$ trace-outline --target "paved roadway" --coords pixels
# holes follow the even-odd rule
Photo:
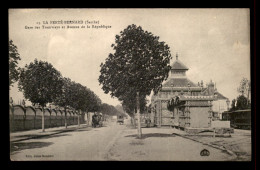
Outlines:
[[[12,147],[15,151],[11,151],[11,160],[91,160],[170,160],[174,161],[176,160],[180,161],[194,160],[205,161],[209,160],[224,161],[229,159],[230,155],[221,151],[184,138],[175,136],[173,137],[168,129],[148,128],[143,128],[144,139],[135,139],[136,129],[132,129],[125,125],[119,125],[114,122],[111,122],[104,127],[98,128],[93,128],[89,127],[72,131],[44,137],[36,139],[32,139],[13,143]],[[201,150],[207,148],[210,152],[210,157],[201,157],[199,154]]]

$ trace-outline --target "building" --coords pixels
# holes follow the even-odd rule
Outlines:
[[[176,55],[176,60],[171,66],[170,76],[166,82],[162,86],[161,90],[157,94],[151,97],[152,119],[153,123],[158,127],[165,126],[193,127],[200,128],[206,128],[211,126],[211,121],[219,118],[219,113],[225,111],[227,107],[225,108],[223,104],[225,100],[225,104],[227,98],[217,91],[216,87],[212,81],[211,81],[204,87],[203,81],[199,82],[196,84],[186,77],[186,72],[190,69],[182,63],[178,58],[178,55]],[[167,109],[167,105],[170,99],[174,98],[174,97],[178,96],[180,101],[183,101],[185,104],[175,109],[173,113]]]

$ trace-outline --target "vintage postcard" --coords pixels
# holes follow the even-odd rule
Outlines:
[[[9,89],[10,161],[17,161],[79,161],[224,161],[252,161],[251,118],[250,43],[250,9],[244,8],[189,9],[183,8],[133,9],[101,9],[97,8],[87,9],[9,9]]]

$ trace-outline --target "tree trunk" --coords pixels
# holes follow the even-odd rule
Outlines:
[[[136,100],[137,112],[137,126],[138,138],[141,139],[142,135],[141,127],[140,114],[140,107],[139,96],[139,92],[137,92]]]
[[[79,110],[78,117],[78,127],[80,127],[80,116],[81,110]]]
[[[44,107],[42,105],[42,132],[45,132],[45,120],[44,111]]]
[[[90,114],[91,113],[87,112],[87,126],[89,126],[90,122]]]
[[[135,116],[131,117],[132,122],[131,120],[131,122],[133,127],[136,128],[136,125]]]
[[[89,123],[89,119],[88,112],[86,112],[87,117],[86,121],[87,127]]]
[[[65,106],[65,127],[67,130],[67,111]]]

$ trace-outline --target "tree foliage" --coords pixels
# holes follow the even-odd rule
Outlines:
[[[120,32],[120,35],[115,35],[115,44],[111,44],[115,51],[113,55],[111,52],[105,62],[100,65],[101,69],[100,72],[99,81],[105,93],[109,93],[113,97],[117,97],[122,103],[125,109],[130,113],[134,112],[134,108],[136,108],[136,92],[140,92],[140,101],[146,101],[142,99],[151,94],[152,89],[155,94],[160,90],[162,82],[167,79],[171,66],[169,65],[171,57],[170,51],[168,45],[164,42],[160,42],[158,36],[154,36],[151,32],[144,31],[141,27],[133,24],[128,26],[127,28]]]
[[[240,85],[237,90],[241,95],[246,95],[244,94],[248,95],[248,93],[250,90],[251,83],[250,82],[247,78],[243,78],[240,83]]]
[[[80,110],[84,112],[89,111],[95,112],[100,111],[101,107],[101,99],[92,91],[87,87],[73,81],[69,78],[62,77],[59,71],[58,71],[49,63],[35,59],[34,63],[29,63],[31,64],[25,66],[25,68],[21,69],[20,79],[18,85],[20,91],[23,91],[25,98],[30,100],[34,104],[38,104],[44,107],[48,103],[52,103],[61,107],[68,108],[72,108],[79,111]]]
[[[250,102],[249,104],[248,100],[245,96],[241,95],[237,98],[236,110],[241,110],[250,108]]]
[[[229,111],[233,111],[247,109],[251,108],[251,105],[250,100],[251,100],[249,96],[250,96],[249,92],[251,91],[251,84],[250,80],[249,80],[246,78],[242,78],[242,79],[239,86],[237,90],[240,94],[237,98],[232,100],[231,107],[229,110]]]
[[[125,92],[125,88],[131,87],[140,92],[144,93],[145,95],[149,95],[152,89],[156,94],[160,88],[162,82],[167,79],[170,68],[169,61],[170,63],[171,56],[168,45],[165,44],[165,42],[159,42],[159,37],[155,35],[154,37],[152,33],[142,30],[141,26],[137,27],[136,25],[131,25],[126,28],[123,32],[120,32],[120,36],[116,34],[115,44],[112,44],[113,49],[115,50],[115,54],[110,54],[106,60],[105,64],[101,63],[101,74],[99,78],[100,83],[104,86],[102,88],[106,93],[111,92],[111,95],[116,97],[121,96],[121,94]]]
[[[71,79],[65,77],[61,80],[63,81],[62,91],[61,95],[60,95],[56,98],[54,102],[56,106],[57,105],[63,107],[72,107],[71,104],[73,92],[72,94],[72,87],[73,83],[74,83],[76,82],[72,82]]]
[[[101,100],[95,93],[85,86],[84,86],[79,83],[74,82],[70,82],[68,88],[69,89],[64,91],[68,94],[63,96],[67,96],[67,100],[65,100],[69,106],[77,110],[80,110],[84,112],[96,112],[100,111],[101,107]]]
[[[100,98],[93,92],[91,90],[91,96],[88,101],[89,105],[89,111],[92,112],[101,112],[102,108],[101,109],[102,102]]]
[[[112,116],[119,115],[124,114],[122,113],[115,108],[114,106],[104,103],[101,105],[101,111],[103,114]]]
[[[236,98],[238,99],[234,99],[232,100],[231,109],[228,111],[233,111],[247,109],[251,108],[251,104],[248,100],[244,95],[241,95]]]
[[[87,110],[88,102],[87,102],[89,98],[90,94],[90,90],[89,92],[86,87],[80,84],[81,83],[72,82],[71,86],[70,87],[71,95],[70,106],[76,110],[86,111]]]
[[[34,104],[38,104],[43,107],[48,103],[54,102],[56,98],[62,94],[62,90],[63,84],[62,77],[61,73],[54,68],[50,63],[43,61],[38,61],[36,58],[33,63],[32,61],[29,65],[26,64],[25,68],[21,69],[20,78],[18,84],[18,86],[19,90],[23,92],[25,98],[29,100]]]
[[[12,85],[13,87],[13,83],[19,80],[19,73],[18,60],[21,60],[20,55],[18,52],[17,46],[14,45],[12,40],[10,40],[9,43],[9,89]]]

